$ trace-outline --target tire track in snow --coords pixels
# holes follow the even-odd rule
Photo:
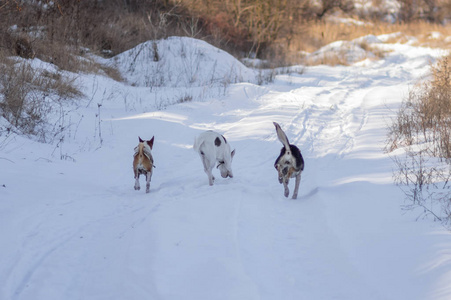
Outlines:
[[[366,94],[372,87],[373,82],[357,82],[351,74],[342,80],[337,80],[333,85],[326,87],[308,87],[286,92],[273,91],[259,98],[259,105],[250,109],[228,129],[228,133],[235,134],[238,127],[241,134],[249,136],[243,130],[250,129],[254,134],[255,128],[259,128],[265,140],[278,143],[271,121],[278,121],[286,130],[291,142],[299,146],[306,159],[306,171],[301,182],[300,201],[290,201],[280,196],[277,190],[271,201],[266,200],[264,204],[249,200],[241,204],[236,223],[239,229],[237,244],[241,264],[258,289],[259,297],[266,298],[277,297],[276,292],[269,287],[274,285],[289,292],[292,299],[302,299],[303,295],[298,289],[315,291],[327,298],[336,296],[325,291],[319,292],[321,286],[309,285],[313,282],[323,282],[329,275],[332,281],[342,271],[347,272],[345,276],[351,278],[367,291],[372,289],[368,283],[358,277],[359,271],[349,273],[352,263],[340,245],[340,240],[329,226],[325,216],[321,213],[322,209],[321,186],[329,184],[316,178],[323,167],[310,165],[311,159],[332,154],[334,158],[315,162],[331,168],[335,158],[339,159],[352,152],[356,144],[355,137],[364,129],[370,116],[367,110],[362,104]],[[318,273],[325,278],[308,278],[305,273],[318,275],[317,266],[323,266],[326,259],[332,269],[325,269]],[[335,255],[331,258],[329,252],[315,253],[320,247],[325,249],[333,247]],[[255,249],[265,249],[265,253],[258,252],[259,257],[254,256]],[[268,274],[265,270],[261,269],[263,265],[271,270],[272,274]],[[358,299],[359,288],[351,293]],[[254,234],[262,231],[264,234]],[[277,277],[277,283],[272,282]],[[304,285],[301,289],[298,284]]]
[[[35,212],[33,220],[40,220],[38,224],[26,223],[30,230],[23,242],[20,253],[10,262],[8,275],[4,281],[7,293],[11,299],[22,299],[31,282],[35,284],[39,277],[49,272],[56,262],[61,253],[73,253],[68,249],[74,246],[78,248],[81,244],[88,241],[90,252],[81,251],[67,261],[74,261],[87,262],[92,260],[92,264],[88,263],[86,265],[91,267],[96,265],[96,258],[92,258],[96,252],[94,247],[103,247],[100,241],[92,238],[106,228],[118,228],[112,232],[114,239],[122,239],[128,236],[136,228],[146,221],[149,215],[155,212],[160,207],[161,203],[148,203],[137,206],[121,197],[113,194],[109,197],[110,201],[114,198],[121,204],[110,206],[109,210],[92,212],[87,216],[80,217],[83,212],[82,207],[92,199],[97,199],[100,195],[93,194],[84,199],[83,204],[79,201],[71,201],[40,211],[42,217],[37,218]],[[73,272],[74,282],[87,280],[77,272]],[[72,218],[79,219],[76,223]],[[74,266],[67,266],[68,270]]]

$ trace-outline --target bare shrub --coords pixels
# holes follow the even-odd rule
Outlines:
[[[32,58],[35,56],[35,52],[28,38],[24,37],[20,37],[22,38],[18,38],[15,42],[15,54],[23,58],[28,59]]]
[[[449,0],[440,1],[434,0],[424,0],[420,1],[410,0],[397,0],[400,4],[399,16],[402,22],[409,22],[414,21],[420,19],[426,20],[430,22],[441,23],[448,17],[449,19],[449,8],[450,4]]]
[[[345,0],[321,0],[316,2],[316,5],[313,6],[313,10],[319,19],[323,18],[327,13],[329,13],[333,12],[338,9],[343,11],[344,12],[349,13],[353,11],[354,7],[354,3],[353,1]]]
[[[180,97],[177,101],[177,103],[182,103],[191,102],[193,98],[192,95],[186,93],[186,94],[180,96]]]
[[[419,217],[425,217],[432,216],[435,221],[440,221],[447,227],[451,229],[451,187],[449,183],[451,179],[451,166],[448,164],[444,164],[435,158],[430,156],[427,148],[421,149],[412,147],[405,149],[404,155],[392,156],[397,168],[394,172],[394,182],[401,187],[405,194],[409,202],[403,206],[404,209],[409,210],[419,209]]]
[[[27,58],[35,57],[53,63],[62,69],[77,72],[80,63],[74,58],[80,54],[81,49],[88,49],[94,53],[110,57],[132,48],[139,44],[152,39],[161,39],[170,36],[189,36],[202,39],[238,57],[248,56],[274,60],[274,64],[298,63],[299,52],[303,51],[312,52],[333,41],[340,40],[350,40],[370,33],[377,34],[400,31],[417,36],[424,35],[424,44],[435,47],[449,47],[450,26],[441,26],[437,22],[431,23],[424,13],[419,18],[414,18],[412,22],[390,24],[374,20],[364,25],[332,23],[327,20],[326,16],[338,12],[345,15],[353,14],[353,2],[348,0],[332,1],[286,0],[282,1],[272,0],[227,1],[195,0],[170,1],[166,0],[136,0],[84,1],[57,0],[53,1],[0,1],[0,48]],[[416,7],[421,5],[423,13],[428,11],[448,17],[450,0],[440,1],[424,0],[415,2]],[[443,39],[431,39],[426,36],[431,30],[443,33]],[[364,21],[370,17],[361,15]]]
[[[39,101],[33,91],[33,83],[36,79],[33,71],[31,68],[24,65],[17,67],[12,64],[8,65],[0,65],[0,73],[2,74],[0,78],[0,93],[3,99],[0,103],[0,109],[4,117],[15,127],[22,131],[23,133],[32,135],[37,133],[37,128],[44,123],[43,117],[46,113],[47,107],[38,105]]]
[[[409,97],[403,102],[397,116],[389,128],[386,148],[386,152],[401,151],[404,155],[397,154],[392,157],[397,167],[394,173],[395,182],[401,186],[411,203],[408,207],[413,208],[420,206],[426,215],[433,214],[434,218],[451,226],[451,188],[450,184],[451,176],[451,72],[450,56],[439,61],[437,65],[432,68],[432,79],[419,85],[409,93]]]
[[[38,71],[25,62],[15,62],[5,59],[0,59],[0,113],[13,127],[23,134],[30,136],[37,136],[40,141],[47,141],[48,129],[48,116],[52,111],[54,104],[63,100],[80,96],[81,94],[74,84],[73,80],[69,80],[58,74],[52,74],[47,71]]]
[[[274,82],[275,77],[277,74],[276,70],[274,69],[259,69],[259,71],[257,77],[257,84],[260,85],[266,84]]]

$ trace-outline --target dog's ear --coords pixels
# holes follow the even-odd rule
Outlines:
[[[148,146],[149,144],[150,149],[154,148],[153,147],[154,141],[154,136],[150,139],[152,140],[147,141]]]
[[[290,151],[290,148],[288,139],[286,135],[282,129],[281,128],[279,124],[275,122],[272,123],[275,125],[275,126],[278,138],[284,146],[287,151]]]
[[[139,137],[138,137],[139,139],[139,140],[140,143],[145,142]]]
[[[235,148],[231,153],[231,157],[233,158],[235,154]]]

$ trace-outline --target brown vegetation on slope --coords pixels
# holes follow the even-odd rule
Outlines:
[[[450,189],[451,175],[451,56],[447,56],[432,67],[432,79],[421,83],[411,91],[408,97],[402,104],[396,118],[389,128],[388,138],[386,148],[387,152],[392,153],[396,168],[394,172],[394,181],[402,187],[410,203],[405,207],[409,209],[421,207],[426,215],[433,215],[435,219],[442,221],[451,229],[451,193]],[[393,153],[396,149],[401,149],[401,151]]]

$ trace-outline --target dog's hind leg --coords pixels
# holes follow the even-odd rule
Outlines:
[[[294,192],[292,198],[293,199],[297,199],[298,191],[300,183],[301,177],[301,173],[300,173],[296,175],[295,183],[295,187]]]
[[[135,182],[134,189],[136,190],[140,190],[139,177],[139,173],[136,169],[134,170],[135,176]]]
[[[202,161],[204,166],[204,170],[208,177],[209,181],[209,185],[212,186],[213,184],[215,179],[213,175],[212,176],[212,171],[214,166],[211,162],[205,155],[201,155]]]
[[[152,173],[153,172],[147,172],[146,175],[146,193],[149,193],[150,189],[150,184]]]

